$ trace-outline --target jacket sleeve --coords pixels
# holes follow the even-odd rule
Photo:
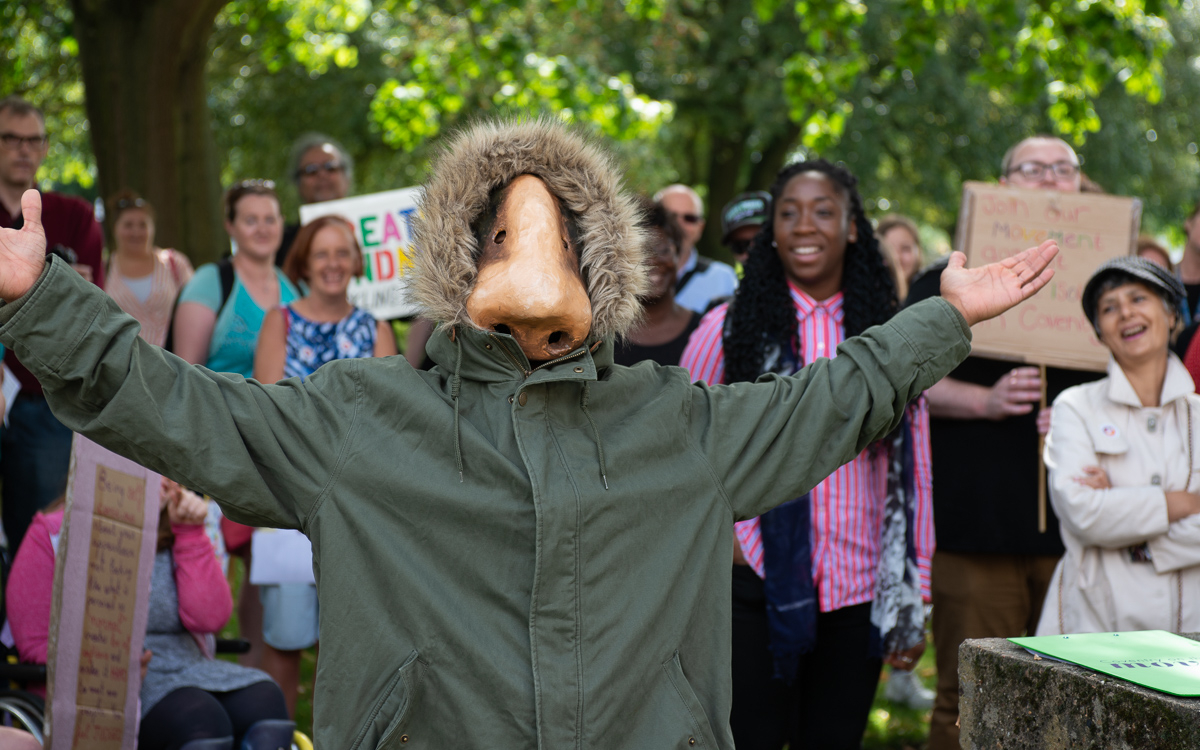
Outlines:
[[[344,459],[358,404],[357,359],[334,371],[323,371],[303,383],[293,379],[281,385],[268,385],[191,365],[138,337],[138,324],[98,288],[88,284],[57,257],[48,264],[32,289],[18,301],[0,307],[0,342],[14,349],[41,383],[53,412],[67,427],[134,461],[216,499],[230,518],[249,525],[303,529],[308,514]]]
[[[899,313],[890,321],[843,342],[835,359],[820,359],[790,377],[765,376],[754,383],[692,387],[689,427],[695,445],[706,461],[738,520],[753,517],[809,491],[838,467],[854,458],[870,443],[886,435],[898,425],[907,405],[961,362],[970,352],[970,330],[958,310],[938,297]]]
[[[1155,569],[1159,573],[1164,573],[1200,565],[1200,515],[1193,515],[1170,524],[1167,533],[1150,540],[1148,544]]]
[[[1077,483],[1076,478],[1084,476],[1083,467],[1102,465],[1089,436],[1085,420],[1070,399],[1076,389],[1068,389],[1054,403],[1050,430],[1044,452],[1052,504],[1061,524],[1085,546],[1114,549],[1139,544],[1167,532],[1168,528],[1167,507],[1163,491],[1156,486],[1124,487],[1096,490]]]
[[[180,619],[185,628],[193,633],[215,633],[227,622],[232,611],[232,597],[214,550],[202,524],[176,525],[171,526],[175,537],[172,553]]]

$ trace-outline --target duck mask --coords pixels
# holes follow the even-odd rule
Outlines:
[[[558,358],[589,342],[623,335],[641,316],[639,297],[647,289],[645,240],[635,202],[621,190],[619,175],[605,154],[556,121],[544,120],[480,123],[458,135],[434,165],[415,223],[415,244],[408,286],[426,316],[448,326],[463,326],[511,335],[531,363]]]

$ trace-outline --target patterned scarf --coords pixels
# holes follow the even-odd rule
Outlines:
[[[887,492],[874,597],[870,617],[872,625],[872,656],[878,656],[911,648],[924,639],[924,608],[920,592],[913,531],[915,497],[911,416],[906,414],[900,428],[868,450],[888,450]],[[775,675],[790,685],[795,681],[801,656],[811,651],[815,644],[818,607],[812,571],[812,540],[811,497],[807,493],[760,516],[760,531],[763,545],[764,589],[767,609],[770,647],[774,659]],[[792,375],[802,367],[796,340],[771,343],[759,374]],[[724,338],[731,336],[732,302],[726,317]]]

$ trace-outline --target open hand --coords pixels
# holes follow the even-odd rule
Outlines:
[[[24,295],[33,285],[45,266],[46,237],[41,221],[41,196],[36,190],[29,189],[22,196],[21,202],[24,224],[20,230],[0,228],[0,298],[7,302],[13,301]]]
[[[1059,251],[1055,240],[1048,240],[1035,248],[1031,248],[998,262],[972,269],[965,268],[966,257],[960,252],[952,252],[947,267],[941,276],[941,295],[961,312],[970,326],[995,317],[1036,293],[1052,278],[1054,271],[1048,266]]]

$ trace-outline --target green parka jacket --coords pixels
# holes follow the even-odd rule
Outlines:
[[[136,321],[57,259],[25,298],[0,309],[0,337],[40,379],[55,412],[71,429],[218,499],[227,515],[243,523],[302,529],[312,540],[321,606],[322,649],[315,700],[316,741],[321,748],[729,748],[731,524],[800,495],[896,425],[906,403],[951,370],[969,351],[969,330],[956,310],[939,298],[922,303],[841,346],[836,360],[820,360],[794,376],[732,386],[694,386],[679,368],[613,366],[608,343],[533,372],[511,338],[469,330],[433,338],[434,371],[414,371],[402,357],[332,362],[305,381],[266,385],[192,366],[139,339]],[[455,369],[460,372],[458,431],[464,473],[456,469]]]
[[[605,163],[553,128],[536,124],[475,130],[435,170],[421,212],[413,289],[431,315],[445,322],[428,345],[437,368],[415,372],[401,357],[333,362],[306,379],[266,385],[192,366],[139,339],[137,323],[61,261],[54,258],[29,294],[0,308],[0,338],[40,380],[54,413],[71,429],[218,500],[228,517],[247,524],[301,529],[311,538],[319,592],[322,648],[315,698],[315,738],[319,748],[640,749],[730,748],[730,580],[734,523],[801,495],[897,425],[905,406],[968,355],[970,332],[962,316],[943,299],[929,300],[842,344],[836,360],[818,360],[795,376],[727,386],[694,385],[680,368],[613,366],[610,341],[635,319],[644,278],[635,214]],[[593,308],[593,338],[570,355],[535,370],[510,337],[475,329],[461,311],[474,276],[470,220],[486,207],[491,190],[528,171],[540,175],[580,221],[581,265]]]

